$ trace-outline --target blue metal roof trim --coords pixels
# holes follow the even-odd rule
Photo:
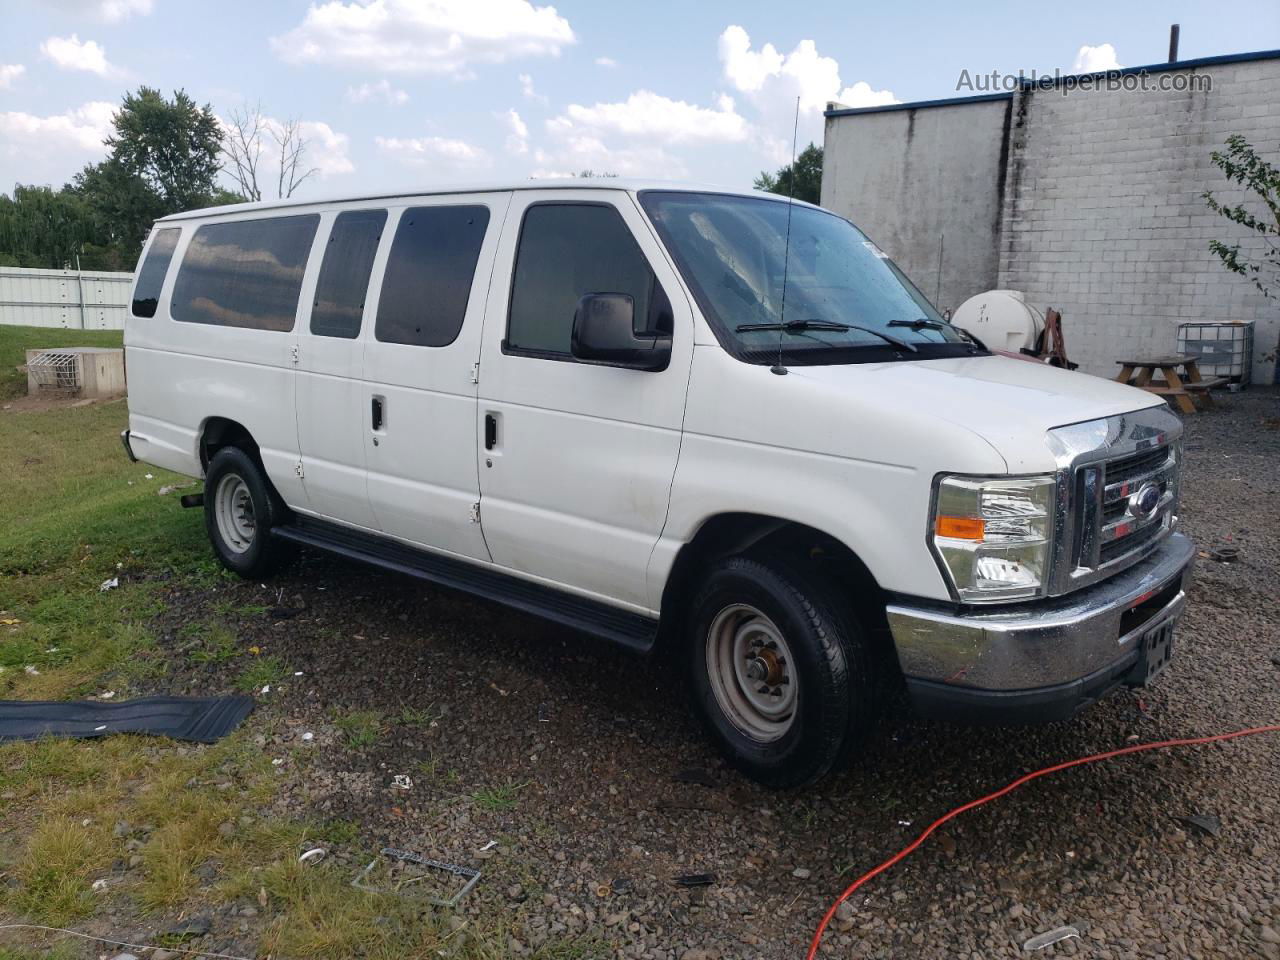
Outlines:
[[[1012,92],[1001,92],[960,97],[899,103],[859,108],[846,108],[824,111],[824,117],[835,117],[849,115],[857,115],[908,110],[929,107],[936,107],[1002,100],[1006,100],[1012,97]]]
[[[1086,73],[1065,75],[1058,78],[1043,77],[1036,80],[1025,79],[1020,82],[1023,89],[1052,89],[1064,80],[1083,77],[1099,77],[1157,73],[1245,62],[1280,59],[1280,49],[1208,57]],[[947,106],[1012,98],[1013,91],[960,97],[927,100],[860,108],[846,108],[824,111],[825,118]]]

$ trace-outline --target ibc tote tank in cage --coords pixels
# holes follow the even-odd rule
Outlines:
[[[1254,328],[1253,321],[1241,322],[1180,323],[1178,331],[1178,352],[1198,358],[1198,370],[1206,378],[1222,376],[1243,386],[1250,382]]]

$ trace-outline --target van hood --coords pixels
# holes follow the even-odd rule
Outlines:
[[[1147,392],[1099,377],[997,355],[930,360],[830,366],[791,366],[787,376],[809,379],[824,394],[848,393],[850,400],[863,406],[869,390],[898,407],[909,405],[913,412],[961,427],[982,437],[1003,457],[1011,473],[1034,472],[1053,468],[1044,433],[1052,428],[1116,415],[1162,404],[1160,399]]]

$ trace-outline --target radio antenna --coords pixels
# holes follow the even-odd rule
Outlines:
[[[785,333],[785,311],[789,264],[789,255],[792,211],[796,176],[796,158],[800,97],[797,95],[793,128],[793,145],[788,186],[788,194],[786,236],[784,250],[784,269],[780,309],[777,353],[775,365],[770,369],[774,375],[785,375],[788,371],[782,362],[783,340]]]

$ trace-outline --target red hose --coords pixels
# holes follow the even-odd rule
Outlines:
[[[1280,732],[1280,724],[1245,729],[1233,732],[1201,737],[1169,740],[1135,745],[1067,761],[1026,774],[994,792],[956,808],[934,821],[909,845],[858,878],[833,902],[815,931],[805,959],[814,960],[824,933],[840,905],[869,880],[892,867],[915,851],[938,827],[961,814],[1007,794],[1034,779],[1074,767],[1129,754],[1162,748],[1207,744],[1256,734]]]

